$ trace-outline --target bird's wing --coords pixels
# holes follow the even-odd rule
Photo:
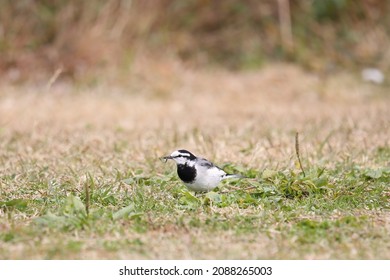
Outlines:
[[[198,163],[201,167],[202,166],[210,168],[215,167],[215,165],[211,162],[204,158],[198,158]]]
[[[209,168],[215,168],[219,170],[221,175],[223,179],[232,178],[245,178],[245,177],[239,174],[230,174],[226,173],[223,169],[215,165],[211,162],[204,158],[198,158],[198,163],[201,167],[202,166]]]
[[[211,162],[204,158],[199,158],[198,160],[198,164],[201,166],[203,166],[209,169],[216,169],[220,171],[220,175],[223,176],[227,175],[226,174],[226,172],[221,168],[217,166]]]

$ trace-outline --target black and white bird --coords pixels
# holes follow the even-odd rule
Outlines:
[[[208,192],[214,189],[222,180],[232,178],[243,178],[243,176],[236,174],[228,174],[220,168],[209,161],[203,158],[196,157],[195,155],[190,152],[186,150],[181,149],[173,152],[168,156],[162,157],[165,162],[170,159],[174,160],[177,165],[177,172],[179,177],[183,182],[186,186],[189,189],[196,192]]]

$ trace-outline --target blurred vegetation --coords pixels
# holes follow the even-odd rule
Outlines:
[[[374,66],[386,71],[390,66],[390,1],[374,0],[261,0],[228,0],[222,1],[200,0],[116,0],[106,1],[100,0],[82,1],[70,0],[66,1],[58,0],[0,0],[0,74],[16,79],[32,73],[51,73],[60,67],[64,72],[73,77],[95,68],[131,64],[133,58],[141,51],[152,55],[173,57],[195,65],[218,65],[232,69],[250,69],[259,67],[270,61],[284,61],[295,62],[316,71],[326,71],[335,67],[361,67]]]

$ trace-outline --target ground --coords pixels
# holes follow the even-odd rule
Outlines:
[[[141,62],[129,75],[118,79],[117,83],[98,79],[95,83],[79,85],[60,80],[43,85],[0,85],[0,259],[390,259],[390,253],[390,173],[389,164],[390,152],[389,113],[390,97],[388,87],[365,83],[356,75],[347,71],[322,75],[307,72],[296,66],[283,64],[269,66],[256,71],[230,72],[219,69],[189,69],[180,64],[156,65],[147,71]],[[158,159],[178,148],[187,149],[214,162],[225,170],[241,173],[251,178],[226,182],[210,194],[194,194],[186,190],[177,177],[173,163],[164,163]],[[305,176],[298,165],[295,148],[295,132],[299,133],[300,154]]]

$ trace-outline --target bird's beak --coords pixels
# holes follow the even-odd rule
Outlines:
[[[162,157],[159,159],[165,162],[168,162],[166,161],[173,158],[170,156],[166,156]]]

